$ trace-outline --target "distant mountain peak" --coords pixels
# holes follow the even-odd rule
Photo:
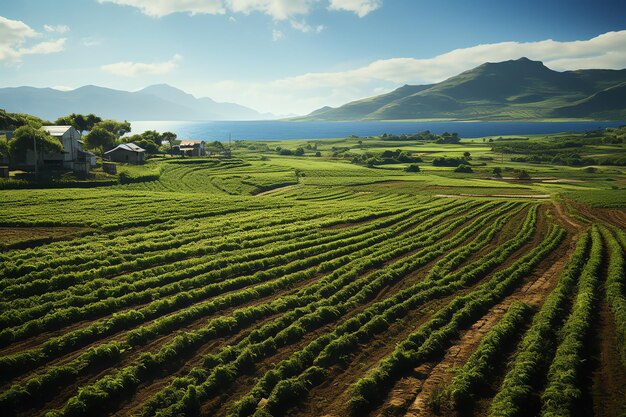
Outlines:
[[[247,107],[232,103],[218,103],[208,98],[198,98],[168,84],[155,84],[134,92],[125,91],[90,85],[86,85],[67,92],[48,88],[21,87],[17,88],[0,88],[0,105],[10,112],[26,113],[50,120],[72,113],[93,113],[105,118],[124,120],[257,120],[275,118],[271,115],[263,114]]]
[[[192,95],[187,93],[180,89],[165,83],[159,83],[161,84],[156,84],[150,85],[138,91],[146,92],[149,91],[173,92],[174,92]]]
[[[326,120],[330,121],[426,119],[437,118],[468,120],[523,120],[557,117],[603,117],[626,119],[626,111],[613,103],[602,108],[597,102],[608,102],[608,97],[616,97],[623,91],[623,87],[611,89],[626,81],[626,70],[586,70],[559,72],[549,68],[540,61],[531,60],[527,56],[500,62],[488,62],[433,85],[420,86],[404,85],[389,93],[350,102],[334,109],[326,108],[319,109],[297,120]],[[579,103],[575,110],[570,104]],[[595,93],[599,94],[586,100]]]

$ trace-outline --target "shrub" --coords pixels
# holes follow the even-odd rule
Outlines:
[[[459,173],[471,173],[475,172],[473,170],[470,166],[463,164],[460,165],[454,169],[454,172]]]

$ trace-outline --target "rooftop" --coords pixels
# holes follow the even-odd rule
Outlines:
[[[146,151],[142,148],[132,143],[125,143],[119,145],[115,148],[109,151],[105,152],[105,155],[110,153],[116,150],[125,150],[133,152],[144,152]]]
[[[191,145],[192,146],[198,144],[204,143],[204,141],[200,140],[190,140],[184,139],[186,140],[181,140],[181,142],[180,146],[187,146]]]
[[[72,128],[72,126],[58,125],[56,126],[43,126],[41,129],[47,132],[52,136],[56,137],[63,136],[68,130]]]

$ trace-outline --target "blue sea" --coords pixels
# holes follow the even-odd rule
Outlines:
[[[225,141],[230,137],[234,140],[277,140],[300,139],[343,138],[351,135],[364,136],[374,136],[384,134],[411,134],[427,130],[437,134],[445,132],[457,132],[461,137],[470,138],[474,137],[557,133],[571,131],[581,131],[626,125],[626,121],[616,122],[448,122],[302,122],[276,121],[131,121],[132,133],[141,133],[147,130],[170,131],[177,134],[179,139],[200,139],[208,141]]]

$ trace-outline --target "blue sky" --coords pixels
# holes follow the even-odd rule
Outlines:
[[[220,101],[231,101],[279,114],[305,113],[325,105],[339,105],[351,100],[386,92],[406,83],[416,84],[437,82],[487,61],[498,61],[526,56],[543,61],[554,70],[626,67],[626,5],[624,1],[592,1],[394,0],[0,0],[0,87],[27,85],[65,89],[90,84],[134,91],[154,83],[167,83],[198,96],[208,96]]]

